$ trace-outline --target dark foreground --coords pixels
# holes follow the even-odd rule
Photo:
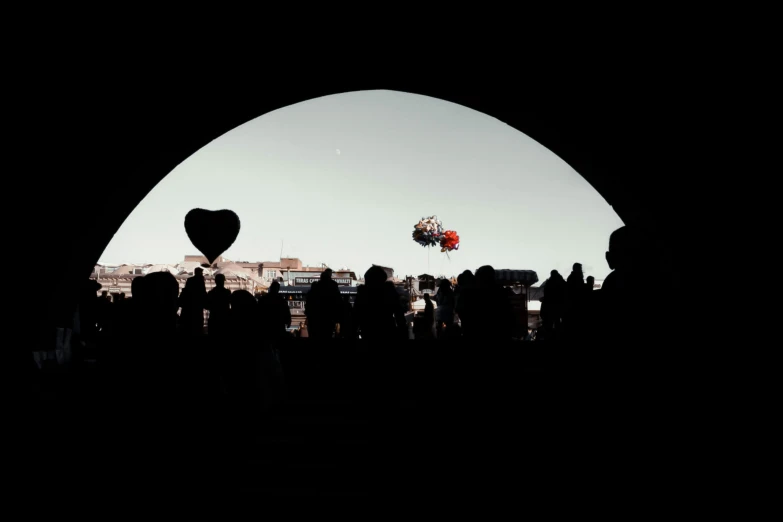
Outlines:
[[[304,339],[290,341],[281,351],[288,395],[282,403],[265,408],[218,393],[212,382],[186,377],[154,378],[131,371],[107,371],[98,364],[81,365],[66,371],[38,372],[20,421],[10,428],[23,440],[11,451],[15,480],[24,503],[34,508],[108,504],[121,511],[166,505],[183,512],[203,514],[230,509],[258,510],[306,499],[375,500],[401,505],[431,503],[559,510],[661,510],[695,496],[696,476],[706,472],[698,430],[700,408],[688,375],[675,359],[655,351],[633,352],[627,348],[567,347],[535,342],[489,346],[411,341],[402,345],[376,346],[336,341],[321,344]]]

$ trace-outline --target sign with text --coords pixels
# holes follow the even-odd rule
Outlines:
[[[294,277],[294,285],[309,285],[320,280],[320,277]],[[351,278],[332,278],[332,281],[336,282],[339,286],[351,286]]]

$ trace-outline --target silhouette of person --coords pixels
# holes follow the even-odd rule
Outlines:
[[[98,331],[98,316],[99,298],[96,294],[101,287],[100,283],[94,280],[88,279],[82,288],[79,303],[80,335],[81,340],[87,343],[95,342]]]
[[[343,304],[340,322],[340,337],[343,339],[355,339],[356,333],[355,322],[353,318],[353,307],[350,301],[350,295],[343,295]]]
[[[184,289],[180,298],[180,305],[181,309],[180,320],[180,326],[183,334],[187,336],[199,336],[203,334],[204,324],[204,309],[207,305],[206,298],[207,295],[204,277],[202,276],[203,269],[196,268],[193,276],[187,279]]]
[[[137,328],[136,327],[140,324],[143,319],[142,316],[142,312],[144,308],[144,290],[146,283],[146,276],[136,276],[131,283],[131,296],[129,300],[131,304],[131,309],[134,327],[131,331],[135,332]]]
[[[658,293],[650,291],[648,281],[652,256],[647,251],[649,243],[641,231],[630,226],[623,226],[614,231],[610,236],[606,260],[612,272],[606,277],[599,292],[600,318],[604,339],[610,342],[642,340],[651,338],[655,325],[656,314],[661,304],[662,299]]]
[[[215,277],[215,287],[210,290],[207,294],[206,307],[209,311],[208,328],[209,336],[217,340],[224,338],[228,329],[230,318],[230,307],[231,291],[225,287],[225,275],[218,273]]]
[[[447,278],[440,282],[436,299],[438,306],[436,311],[438,331],[438,339],[450,335],[454,322],[455,294],[452,288],[451,283]]]
[[[340,318],[340,313],[342,309],[342,300],[337,283],[332,280],[332,270],[328,268],[320,275],[319,281],[313,283],[305,299],[305,311],[308,321],[308,333],[311,338],[322,340],[332,338],[336,325]]]
[[[585,317],[586,308],[585,305],[585,281],[581,263],[574,263],[572,271],[567,278],[566,309],[564,315],[565,332],[569,340],[574,341],[584,341]]]
[[[476,279],[478,283],[483,306],[479,306],[482,319],[482,328],[484,336],[496,340],[511,340],[515,327],[516,320],[510,298],[510,290],[497,283],[494,268],[488,264],[479,268],[476,272]],[[494,327],[495,322],[498,326]]]
[[[435,315],[432,301],[429,294],[425,292],[424,296],[425,306],[423,317],[421,335],[422,333],[422,338],[429,339],[433,339],[433,332]]]
[[[146,276],[139,275],[134,277],[131,283],[131,296],[123,299],[117,304],[116,325],[114,329],[116,334],[114,337],[118,344],[124,347],[125,351],[138,342],[144,337],[144,332],[147,325],[147,318],[144,314],[143,303],[143,292],[142,287]]]
[[[372,266],[365,274],[365,284],[358,287],[354,309],[354,315],[357,327],[362,339],[382,341],[406,339],[408,333],[404,315],[404,311],[393,283],[389,282],[385,271],[380,266]]]
[[[496,283],[494,268],[488,264],[477,269],[475,277],[475,285],[464,290],[460,298],[458,312],[463,324],[463,333],[465,338],[478,340],[483,339],[495,341],[510,340],[514,330],[515,320],[511,303],[507,290]]]
[[[584,290],[583,307],[584,318],[583,329],[583,333],[585,340],[594,337],[594,333],[593,330],[598,318],[597,312],[598,304],[597,298],[598,292],[594,292],[595,280],[594,276],[587,276]]]
[[[547,340],[558,341],[563,339],[563,319],[566,303],[566,295],[567,293],[566,282],[557,270],[551,270],[549,278],[543,283],[543,296],[541,300],[541,310],[540,314],[542,322],[542,338]]]
[[[143,297],[143,287],[145,283],[144,276],[137,276],[132,280],[131,285],[131,295],[130,299],[135,301],[137,304],[140,303]]]
[[[126,298],[125,293],[120,293],[114,307],[114,327],[113,329],[116,336],[121,336],[125,338],[132,334],[132,330],[134,329],[134,321],[132,299]],[[141,277],[144,276],[136,276],[134,280]]]
[[[275,281],[270,285],[268,293],[259,299],[258,312],[260,318],[259,325],[261,329],[262,347],[260,352],[259,367],[261,374],[262,393],[265,407],[278,404],[283,397],[285,385],[280,355],[279,345],[287,336],[286,328],[290,326],[292,321],[290,309],[286,300],[279,294],[280,286],[279,282]]]
[[[224,383],[228,392],[232,395],[244,406],[256,405],[261,398],[260,381],[260,354],[262,347],[259,328],[257,321],[258,317],[257,302],[251,293],[245,290],[236,290],[230,294],[230,332],[228,341],[224,346],[222,352],[224,371]]]
[[[292,320],[289,306],[283,297],[279,294],[280,286],[279,282],[275,281],[270,285],[268,293],[260,298],[258,306],[260,317],[261,334],[264,340],[273,343],[283,338],[286,334],[286,328],[290,326]]]
[[[170,272],[155,272],[144,276],[141,295],[142,314],[144,318],[143,325],[147,331],[148,337],[170,338],[176,332],[179,289],[179,285],[175,277]]]
[[[111,327],[112,303],[111,299],[108,295],[108,291],[103,290],[98,302],[97,313],[97,323],[98,331],[104,334],[109,334]]]
[[[455,290],[455,312],[458,318],[462,335],[465,335],[465,320],[467,320],[469,330],[472,324],[471,310],[467,307],[463,298],[465,294],[469,294],[476,285],[475,276],[470,270],[466,270],[457,277],[457,287]]]
[[[122,342],[136,342],[138,350],[125,350],[124,358],[128,361],[128,368],[138,375],[131,377],[136,381],[141,377],[145,382],[145,391],[152,396],[159,390],[176,386],[176,381],[173,376],[178,365],[179,354],[176,340],[179,285],[175,277],[170,272],[154,272],[144,276],[142,285],[143,291],[134,298],[140,306],[135,310],[140,320],[137,329],[137,334],[134,339],[126,339]]]

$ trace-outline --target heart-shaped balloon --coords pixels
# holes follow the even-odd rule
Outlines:
[[[240,220],[236,213],[227,209],[212,211],[198,208],[190,210],[185,217],[185,230],[192,243],[207,259],[211,264],[233,244],[237,237],[240,230]]]

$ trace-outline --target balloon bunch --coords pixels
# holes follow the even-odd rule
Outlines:
[[[442,223],[437,218],[437,216],[431,216],[428,218],[423,218],[414,226],[414,230],[412,236],[415,241],[424,247],[433,246],[437,246],[443,233]]]
[[[440,239],[441,252],[447,252],[459,249],[459,237],[456,231],[448,230],[443,233]]]
[[[440,246],[442,252],[448,253],[459,248],[459,237],[456,231],[450,230],[444,231],[441,221],[434,215],[427,218],[423,218],[414,226],[414,230],[412,236],[414,240],[423,247]]]

